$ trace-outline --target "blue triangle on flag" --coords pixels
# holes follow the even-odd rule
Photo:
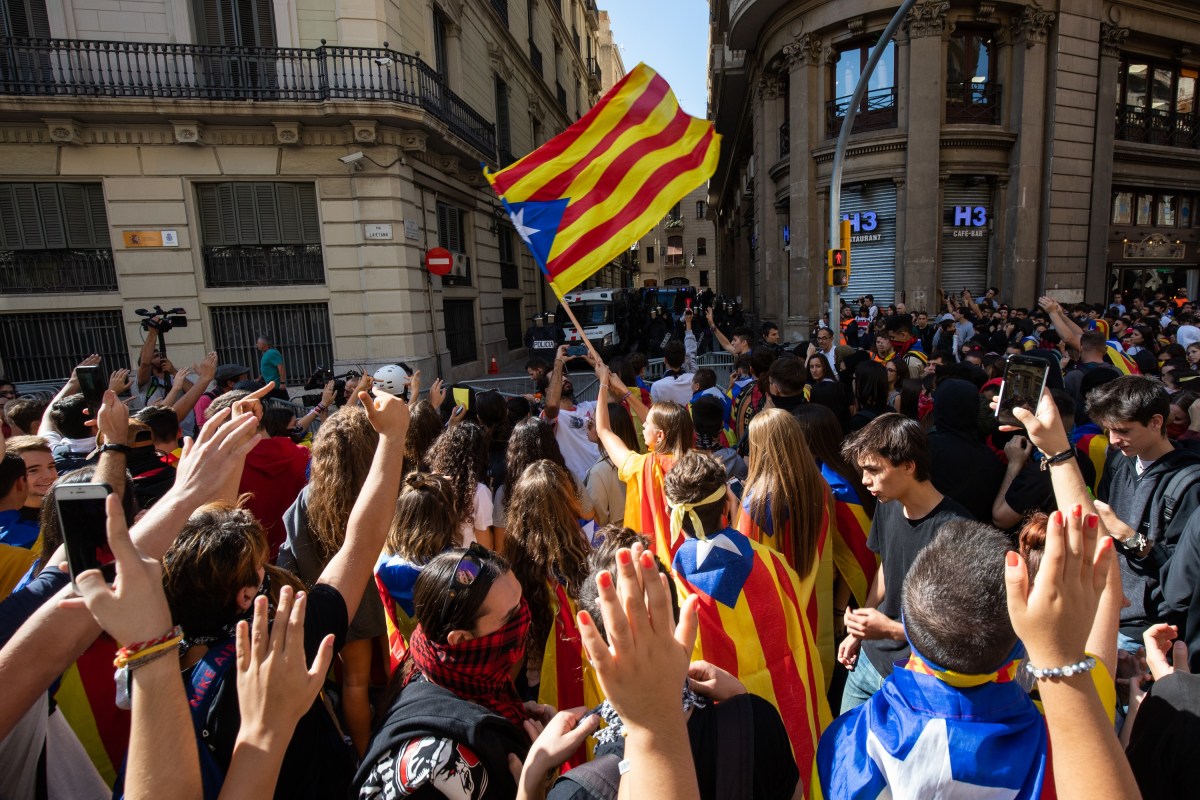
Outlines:
[[[561,198],[553,200],[504,203],[517,233],[527,245],[544,273],[555,238],[570,198]]]

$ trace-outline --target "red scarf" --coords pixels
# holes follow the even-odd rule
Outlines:
[[[437,643],[429,639],[419,624],[413,633],[406,658],[412,658],[414,669],[409,673],[405,686],[420,673],[434,683],[453,692],[458,697],[485,707],[508,719],[519,729],[523,730],[523,722],[529,716],[510,676],[515,665],[522,662],[525,656],[525,645],[531,618],[527,603],[523,598],[513,619],[495,632],[454,645]]]

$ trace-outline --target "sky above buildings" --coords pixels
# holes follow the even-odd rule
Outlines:
[[[707,114],[707,92],[706,83],[709,6],[707,0],[600,0],[599,8],[609,11],[615,43],[621,48],[622,60],[627,71],[643,61],[668,81],[685,111],[694,116],[704,118]]]

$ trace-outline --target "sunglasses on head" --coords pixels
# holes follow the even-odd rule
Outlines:
[[[453,601],[457,598],[462,591],[472,586],[483,577],[484,582],[489,579],[483,575],[483,562],[489,555],[489,551],[477,542],[472,542],[460,558],[450,576],[450,582],[439,620],[439,628],[444,628]]]

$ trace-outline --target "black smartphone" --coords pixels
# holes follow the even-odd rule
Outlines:
[[[102,402],[105,389],[107,388],[107,381],[98,365],[91,366],[80,366],[76,368],[75,372],[80,384],[81,392],[90,408],[98,408]]]
[[[59,518],[59,525],[65,546],[69,569],[73,583],[78,575],[90,569],[100,569],[105,580],[110,585],[114,582],[116,573],[115,559],[108,545],[107,532],[106,498],[112,491],[108,484],[98,483],[59,485],[54,491],[54,498]]]
[[[1013,413],[1013,408],[1020,407],[1034,413],[1045,387],[1050,366],[1046,361],[1028,356],[1014,355],[1007,360],[996,412],[996,417],[1000,425],[1007,426],[1024,427]]]
[[[586,355],[588,351],[586,346],[581,344],[575,345],[568,345],[567,351],[567,355],[573,357],[581,357]]]

